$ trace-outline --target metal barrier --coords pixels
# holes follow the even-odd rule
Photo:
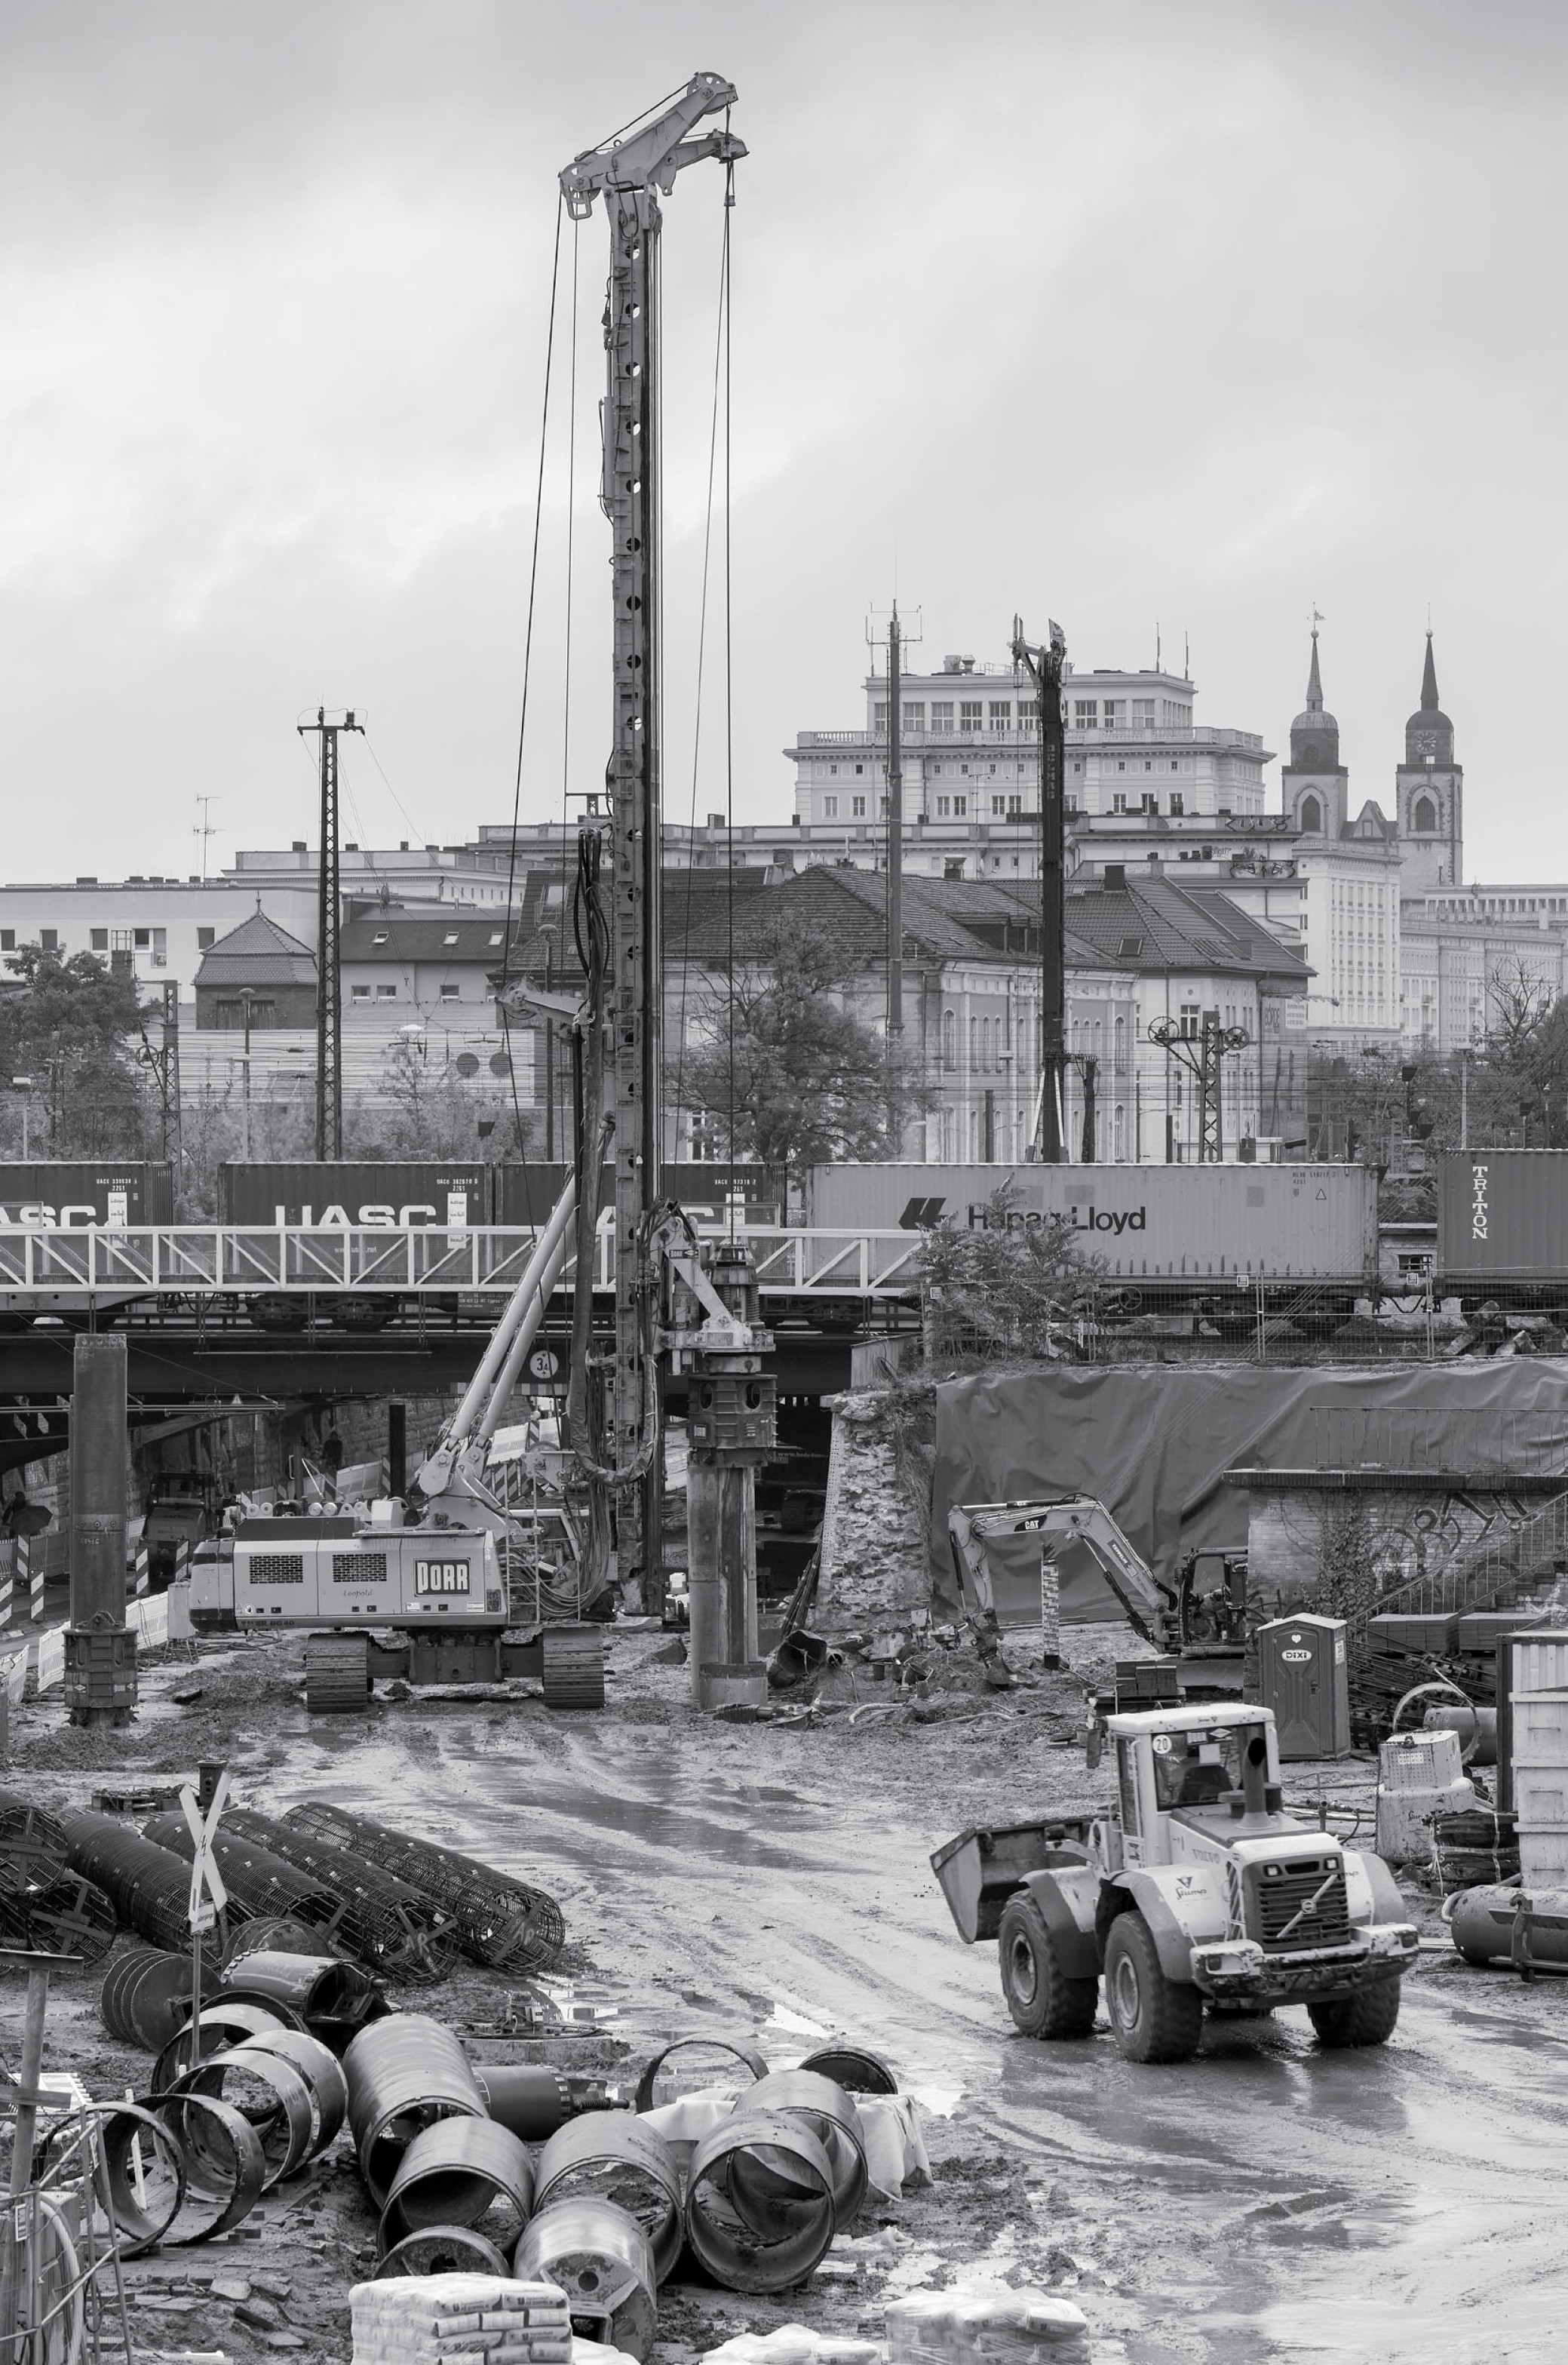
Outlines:
[[[35,1293],[49,1300],[103,1295],[153,1295],[171,1298],[349,1294],[372,1295],[510,1295],[521,1278],[538,1234],[533,1227],[415,1228],[168,1226],[140,1228],[0,1229],[0,1304],[10,1292]],[[755,1256],[764,1295],[813,1297],[918,1296],[921,1236],[906,1231],[825,1230],[744,1226],[738,1235]],[[612,1287],[613,1225],[605,1222],[597,1236],[594,1288],[608,1293]],[[700,1237],[727,1237],[725,1226],[699,1226]]]

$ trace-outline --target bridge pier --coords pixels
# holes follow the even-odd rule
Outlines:
[[[70,1459],[71,1528],[70,1620],[65,1639],[64,1697],[73,1724],[90,1726],[127,1724],[137,1699],[136,1640],[126,1625],[128,1433],[127,1344],[122,1335],[79,1335],[74,1343]]]

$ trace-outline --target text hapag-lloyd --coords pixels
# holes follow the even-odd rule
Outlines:
[[[1478,1240],[1489,1239],[1489,1170],[1486,1165],[1478,1163],[1472,1168],[1472,1239]]]
[[[1070,1228],[1076,1231],[1109,1233],[1119,1238],[1124,1232],[1139,1232],[1147,1229],[1147,1206],[1142,1205],[1133,1210],[1118,1211],[1071,1203],[1066,1209],[1058,1211]],[[984,1204],[972,1204],[969,1209],[969,1228],[990,1228],[990,1210]],[[1045,1212],[1030,1210],[1009,1217],[1009,1227],[1043,1224]]]

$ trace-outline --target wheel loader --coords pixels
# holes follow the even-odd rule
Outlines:
[[[1110,1716],[1105,1728],[1115,1751],[1115,1798],[1108,1812],[1094,1819],[1044,1821],[966,1832],[931,1857],[960,1934],[969,1942],[996,1938],[1002,1992],[1016,2027],[1046,2041],[1086,2037],[1095,2024],[1102,1978],[1113,2034],[1123,2057],[1139,2063],[1182,2062],[1197,2051],[1206,2013],[1261,2016],[1282,2005],[1305,2005],[1320,2044],[1330,2048],[1383,2045],[1397,2023],[1402,1976],[1419,1943],[1386,1864],[1284,1811],[1273,1713],[1246,1703],[1207,1703]]]

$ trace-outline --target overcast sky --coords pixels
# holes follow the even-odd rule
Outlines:
[[[924,613],[924,655],[1002,656],[1014,608],[1036,634],[1059,618],[1078,666],[1145,664],[1190,644],[1201,721],[1258,730],[1280,752],[1304,693],[1312,606],[1354,800],[1391,797],[1431,609],[1441,688],[1466,770],[1467,870],[1475,879],[1568,875],[1562,802],[1568,11],[1532,2],[1102,0],[599,8],[488,0],[0,0],[0,745],[10,879],[197,869],[197,794],[212,797],[210,861],[313,834],[313,775],[294,723],[322,701],[368,716],[371,746],[349,757],[345,837],[454,841],[510,814],[558,167],[701,68],[739,89],[734,263],[733,585],[735,813],[745,820],[790,811],[793,732],[858,723],[866,613],[891,595]],[[605,226],[601,212],[565,244],[522,813],[561,811],[567,513],[575,508],[572,770],[581,788],[603,772],[608,665],[606,534],[595,503]],[[690,812],[696,635],[723,175],[711,164],[684,174],[666,211],[669,813]],[[724,802],[722,622],[711,615],[698,812]],[[578,322],[577,495],[568,503],[566,358],[575,263]]]

